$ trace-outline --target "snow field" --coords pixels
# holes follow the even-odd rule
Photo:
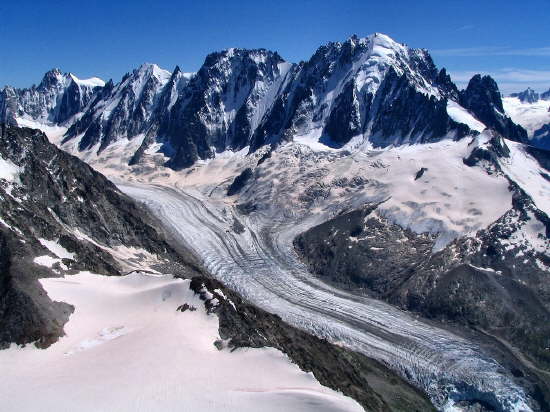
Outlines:
[[[35,411],[38,404],[42,410],[73,411],[183,411],[215,410],[240,411],[362,411],[355,401],[320,385],[312,375],[302,371],[280,352],[271,348],[218,351],[212,343],[218,338],[218,321],[216,316],[207,314],[202,303],[189,288],[189,281],[176,279],[168,275],[157,276],[135,273],[122,277],[106,277],[85,272],[76,275],[40,280],[51,299],[71,303],[76,308],[65,327],[66,336],[47,349],[41,350],[29,344],[25,348],[14,346],[0,352],[0,363],[5,382],[0,387],[0,395],[5,410]],[[179,312],[175,309],[184,302],[196,306],[196,311]]]

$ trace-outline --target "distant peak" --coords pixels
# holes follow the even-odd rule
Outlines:
[[[62,73],[60,69],[58,68],[53,68],[51,69],[45,73],[45,76],[57,76],[62,75]]]
[[[538,101],[540,96],[539,95],[539,94],[529,87],[527,87],[524,91],[510,94],[510,97],[515,97],[519,99],[520,101],[530,103],[534,103]]]
[[[161,83],[165,83],[169,80],[172,75],[172,73],[159,67],[157,64],[145,62],[138,67],[135,71],[136,74],[140,76],[153,76],[157,78]]]
[[[62,81],[63,79],[63,75],[60,69],[56,68],[54,68],[45,73],[39,87],[43,87],[46,88],[56,84]]]
[[[269,60],[275,60],[276,63],[283,62],[285,61],[277,52],[268,50],[263,48],[254,49],[234,48],[230,48],[222,51],[210,53],[206,58],[204,64],[205,66],[210,67],[215,65],[224,60],[241,59],[249,59],[257,63],[265,63]]]
[[[156,64],[147,62],[143,62],[136,70],[140,72],[151,71],[156,67],[158,68],[158,66]]]

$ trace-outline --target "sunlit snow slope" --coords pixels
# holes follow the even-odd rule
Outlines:
[[[78,411],[182,411],[216,410],[239,411],[357,411],[363,410],[355,401],[320,385],[311,374],[303,372],[276,349],[241,349],[234,352],[216,349],[213,343],[218,337],[218,316],[207,314],[202,301],[189,289],[189,282],[168,276],[157,276],[135,273],[122,277],[107,277],[81,271],[78,275],[40,280],[51,299],[68,302],[76,308],[65,328],[66,336],[47,349],[39,351],[31,345],[24,348],[13,347],[0,352],[0,361],[4,378],[0,390],[3,411],[35,411],[38,404],[42,410]],[[182,312],[176,310],[183,302],[195,306],[198,310]]]

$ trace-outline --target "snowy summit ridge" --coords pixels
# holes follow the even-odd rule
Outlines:
[[[63,142],[70,151],[97,154],[121,139],[132,141],[133,153],[129,162],[136,164],[152,152],[160,151],[167,165],[175,169],[185,168],[202,159],[208,159],[227,150],[238,151],[248,147],[251,152],[265,145],[277,145],[294,140],[322,147],[348,148],[368,146],[381,147],[437,141],[446,138],[458,138],[481,129],[474,119],[478,116],[459,102],[459,92],[444,69],[438,71],[427,50],[411,48],[395,41],[385,34],[377,33],[362,38],[354,35],[343,42],[332,42],[320,47],[307,62],[287,63],[278,53],[262,49],[250,50],[235,48],[209,54],[196,74],[183,74],[178,66],[172,73],[148,62],[127,75],[117,84],[96,79],[79,80],[73,75],[62,75],[58,69],[47,73],[40,87],[16,91],[6,86],[0,95],[0,112],[3,118],[12,123],[67,127]],[[75,92],[65,94],[67,76]]]

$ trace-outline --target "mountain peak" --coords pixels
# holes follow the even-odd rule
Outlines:
[[[376,32],[372,34],[367,36],[366,38],[371,41],[375,43],[394,44],[398,46],[402,45],[396,41],[388,35],[383,33]]]
[[[466,88],[462,94],[462,102],[464,107],[468,107],[472,104],[480,104],[484,103],[488,105],[488,108],[491,105],[497,108],[500,113],[504,113],[501,96],[497,83],[491,76],[487,75],[475,74],[470,80]]]
[[[224,60],[232,61],[235,60],[242,60],[247,59],[252,60],[255,64],[265,63],[269,60],[274,60],[276,64],[285,60],[275,51],[268,50],[263,48],[252,49],[238,48],[230,48],[220,51],[211,53],[206,56],[203,66],[211,67]]]
[[[513,93],[509,96],[518,98],[521,102],[526,103],[534,103],[538,101],[540,96],[539,95],[539,94],[529,87],[527,87],[527,89],[521,92],[517,93]]]
[[[56,68],[53,68],[44,74],[43,78],[39,86],[41,88],[46,88],[50,87],[59,83],[63,80],[64,77],[60,69]]]
[[[163,84],[168,82],[171,77],[172,73],[159,67],[157,64],[145,62],[146,63],[141,64],[138,68],[134,70],[134,75],[140,77],[149,77],[153,76]]]
[[[44,77],[54,76],[58,76],[62,75],[62,71],[58,68],[53,68],[51,69],[45,73]]]

